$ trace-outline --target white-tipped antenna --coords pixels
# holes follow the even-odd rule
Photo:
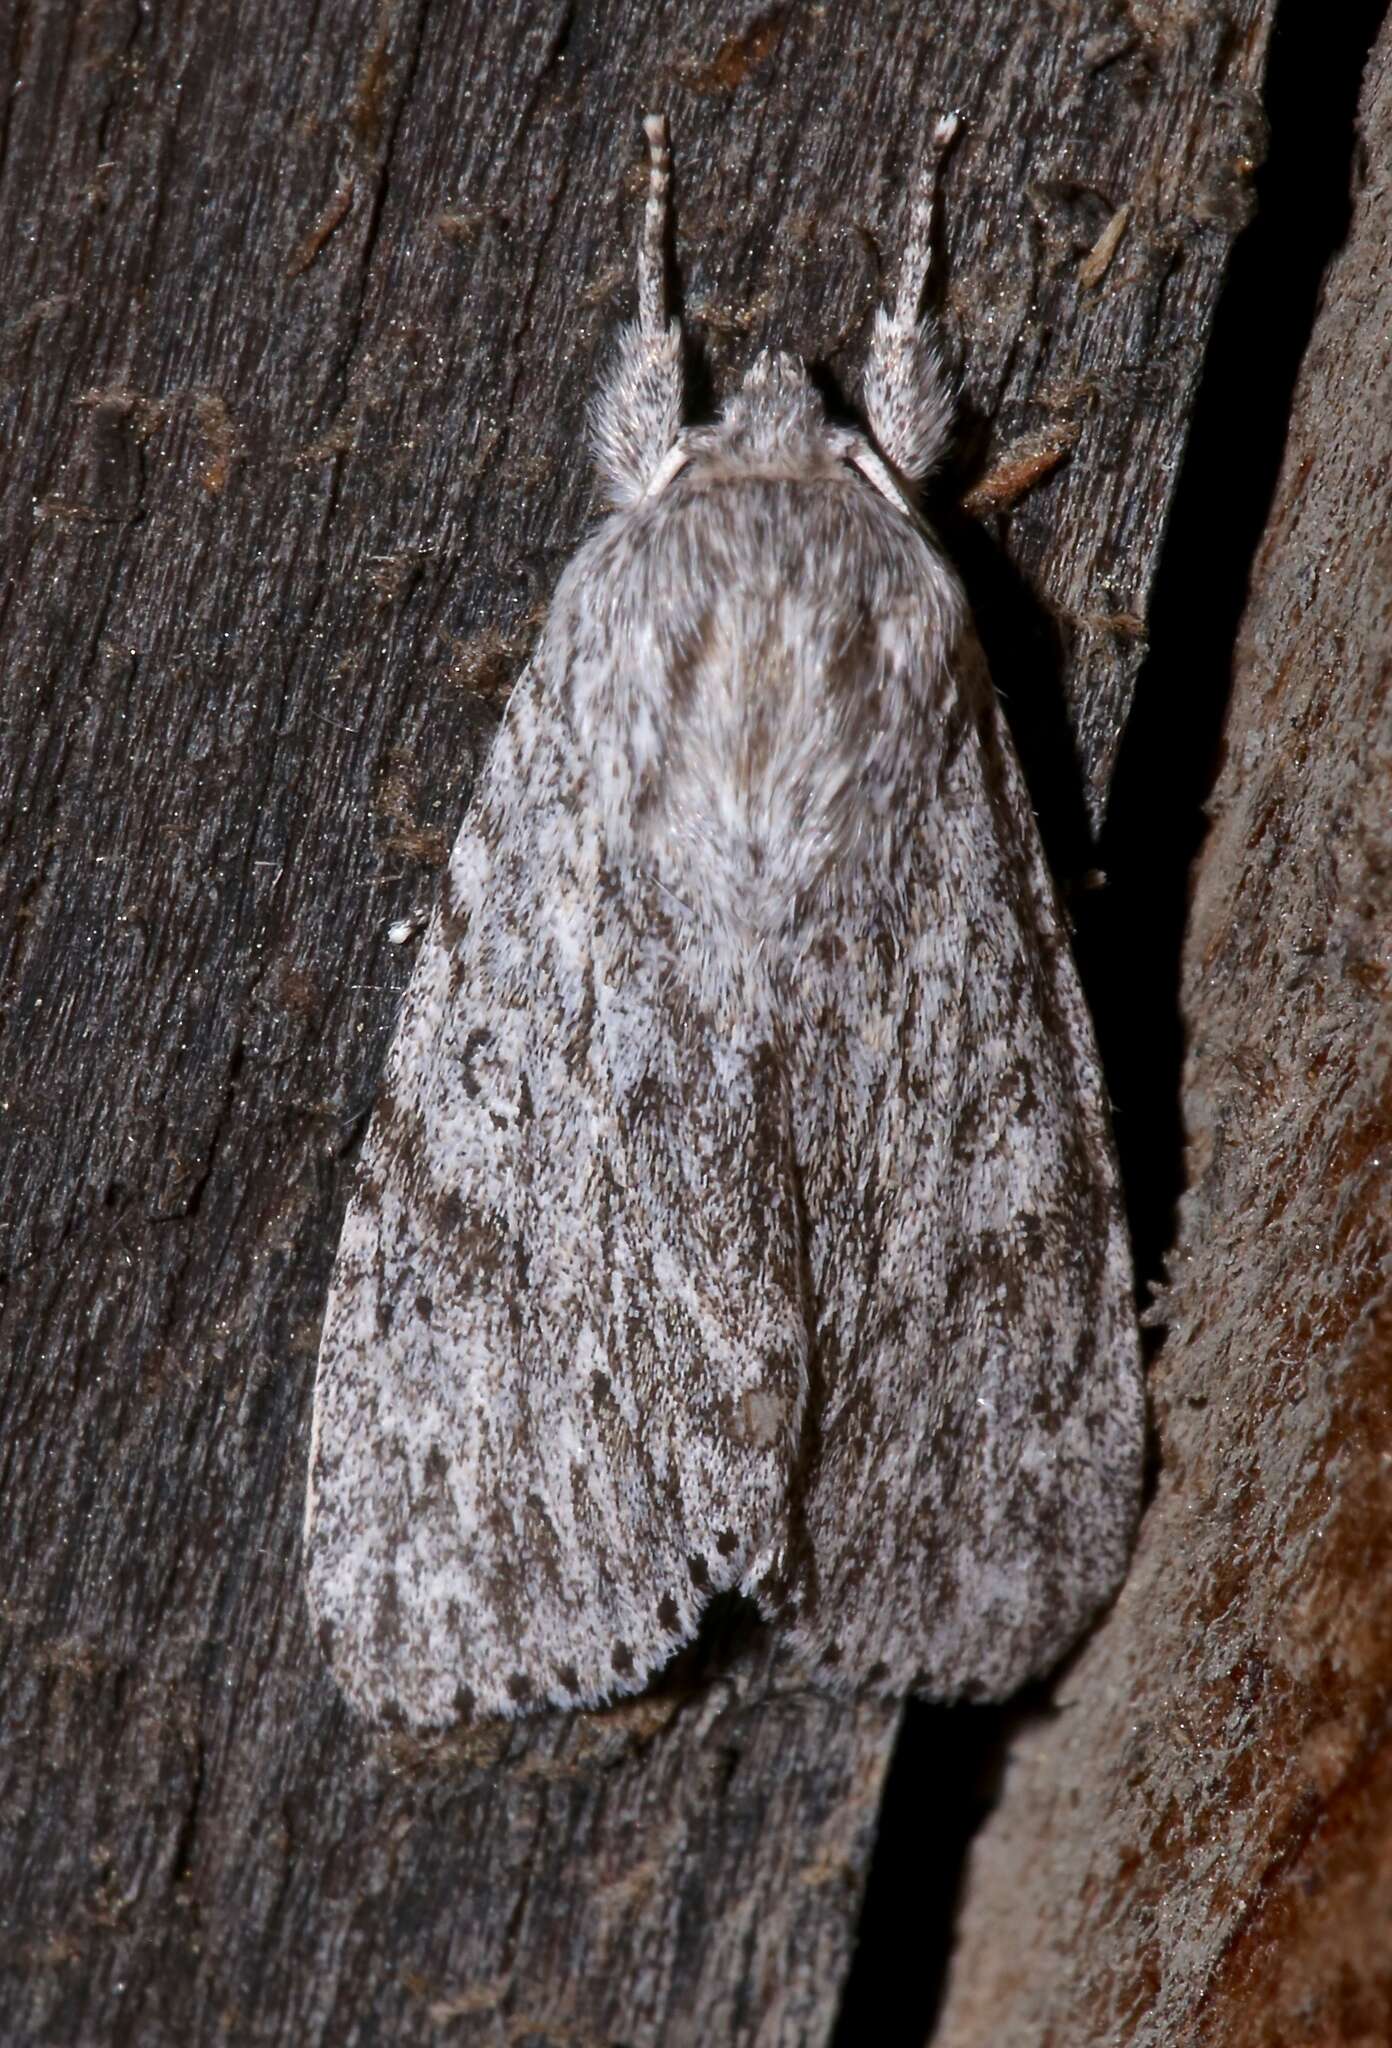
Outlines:
[[[882,304],[876,315],[862,385],[866,416],[879,451],[897,473],[900,483],[912,487],[922,482],[940,458],[951,437],[953,393],[935,342],[933,323],[918,317],[931,258],[931,239],[941,163],[962,123],[956,113],[940,115],[932,128],[927,156],[916,181],[892,300]],[[884,480],[863,464],[870,480],[883,490]]]
[[[645,335],[662,335],[666,326],[665,252],[670,182],[670,155],[666,115],[650,114],[643,122],[649,148],[650,176],[640,251],[638,286],[640,328]]]
[[[596,397],[591,416],[591,431],[598,476],[610,505],[631,506],[649,491],[662,489],[680,465],[674,454],[682,429],[681,327],[679,321],[669,318],[666,271],[670,194],[670,162],[666,116],[654,112],[643,120],[649,155],[648,191],[637,252],[638,319],[623,328],[615,358]]]
[[[955,111],[940,115],[934,126],[928,158],[920,170],[917,188],[911,205],[907,235],[900,260],[896,292],[891,317],[891,330],[908,338],[915,331],[931,259],[931,237],[941,163],[960,129],[960,117]]]

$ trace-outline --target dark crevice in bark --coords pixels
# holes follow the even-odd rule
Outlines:
[[[1257,218],[1237,241],[1216,315],[1150,610],[1150,647],[1117,769],[1097,858],[1108,887],[1073,902],[1077,949],[1111,1088],[1140,1282],[1160,1279],[1185,1171],[1179,973],[1192,866],[1205,832],[1203,808],[1217,772],[1238,627],[1280,467],[1296,381],[1317,313],[1322,277],[1347,235],[1360,160],[1354,124],[1362,73],[1386,11],[1382,0],[1356,0],[1339,10],[1295,0],[1282,9],[1272,38],[1265,94],[1272,143],[1257,181]],[[832,2042],[839,2048],[873,2039],[887,2048],[929,2040],[941,2005],[968,1855],[1028,1698],[1004,1710],[908,1708],[889,1773],[854,1951]],[[1057,800],[1036,789],[1047,827]],[[1050,835],[1055,861],[1069,860],[1057,828]]]
[[[872,2040],[880,2048],[922,2048],[937,2018],[946,1977],[955,1909],[968,1845],[990,1809],[1008,1727],[1016,1725],[1016,1711],[996,1708],[941,1708],[910,1701],[885,1786],[875,1850],[868,1876],[854,1952],[832,2041],[834,2048],[859,2048]]]

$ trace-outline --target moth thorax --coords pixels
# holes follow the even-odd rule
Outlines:
[[[874,634],[849,628],[831,632],[803,592],[733,598],[708,614],[673,671],[673,687],[651,757],[636,779],[642,796],[634,822],[644,850],[656,863],[668,889],[703,919],[756,942],[791,931],[837,871],[861,860],[893,804],[893,786],[907,756],[891,730],[905,706],[887,717]]]

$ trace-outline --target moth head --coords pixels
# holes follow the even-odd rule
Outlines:
[[[764,350],[754,359],[738,391],[727,400],[722,411],[722,439],[728,445],[746,447],[751,455],[782,453],[801,444],[812,448],[824,440],[826,424],[824,406],[801,360],[783,351]]]
[[[756,357],[736,392],[725,403],[717,423],[681,430],[642,493],[649,498],[660,495],[678,474],[695,470],[707,482],[736,481],[756,477],[812,481],[842,476],[852,467],[898,505],[909,504],[908,496],[863,433],[830,420],[821,396],[802,361],[785,351],[765,350]]]
[[[668,313],[665,252],[669,229],[670,154],[665,116],[651,114],[644,123],[649,149],[649,185],[638,259],[638,318],[623,331],[616,359],[591,408],[591,433],[601,490],[619,511],[659,498],[680,473],[698,466],[706,483],[758,476],[808,481],[855,469],[881,496],[914,514],[913,492],[941,455],[951,430],[953,399],[928,325],[917,317],[929,260],[936,168],[960,125],[954,113],[934,125],[930,158],[911,207],[908,235],[893,303],[879,307],[863,385],[864,411],[873,439],[832,423],[802,362],[789,354],[768,350],[757,357],[715,426],[689,429],[682,424],[682,325]]]

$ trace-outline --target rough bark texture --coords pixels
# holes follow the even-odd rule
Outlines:
[[[332,9],[30,0],[0,37],[0,367],[5,445],[3,651],[5,1377],[0,1402],[5,1542],[0,1553],[0,2003],[7,2041],[65,2043],[760,2042],[824,2041],[844,1981],[896,1716],[767,1690],[757,1632],[715,1647],[705,1671],[645,1708],[516,1731],[489,1749],[433,1760],[374,1745],[341,1706],[307,1639],[298,1545],[313,1353],[352,1149],[370,1101],[407,962],[384,943],[387,922],[422,903],[530,621],[589,516],[581,418],[600,349],[629,289],[640,112],[665,104],[675,128],[680,272],[717,378],[767,330],[848,371],[933,110],[957,104],[970,124],[948,172],[943,279],[966,377],[961,475],[987,512],[952,523],[1046,812],[1076,821],[1103,797],[1144,642],[1148,595],[1220,278],[1261,141],[1257,94],[1273,2],[1009,0],[771,8],[347,0]],[[1245,1430],[1323,1361],[1306,1401],[1334,1403],[1336,1340],[1317,1353],[1298,1311]],[[1350,1020],[1371,961],[1341,882],[1340,958],[1296,954],[1307,996],[1338,971]],[[1331,1217],[1372,1171],[1349,1085],[1346,1152],[1319,1128]],[[1298,1124],[1294,1069],[1272,1027],[1245,1112]],[[1339,1022],[1298,1054],[1325,1062],[1318,1100],[1371,1055]],[[1347,731],[1356,667],[1331,653],[1326,751]],[[1313,693],[1292,745],[1314,750],[1322,672],[1314,655],[1280,686]],[[1314,1466],[1300,1481],[1308,1546],[1336,1542]],[[1309,1768],[1339,1780],[1346,1718],[1334,1714]],[[1277,1683],[1266,1641],[1230,1694]],[[1299,860],[1289,899],[1334,870]],[[1188,1413],[1172,1451],[1195,1464]]]
[[[1348,244],[1329,270],[1239,641],[1235,691],[1185,952],[1183,1001],[1192,1041],[1184,1083],[1190,1170],[1153,1394],[1160,1440],[1160,1483],[1123,1598],[1068,1677],[1057,1717],[1017,1744],[1000,1806],[975,1848],[949,2002],[939,2036],[944,2048],[1105,2044],[1375,2044],[1392,2040],[1392,1649],[1386,1605],[1392,1565],[1392,695],[1392,549],[1386,532],[1392,429],[1387,337],[1392,327],[1392,34],[1386,26],[1367,72],[1361,112],[1361,180]]]

